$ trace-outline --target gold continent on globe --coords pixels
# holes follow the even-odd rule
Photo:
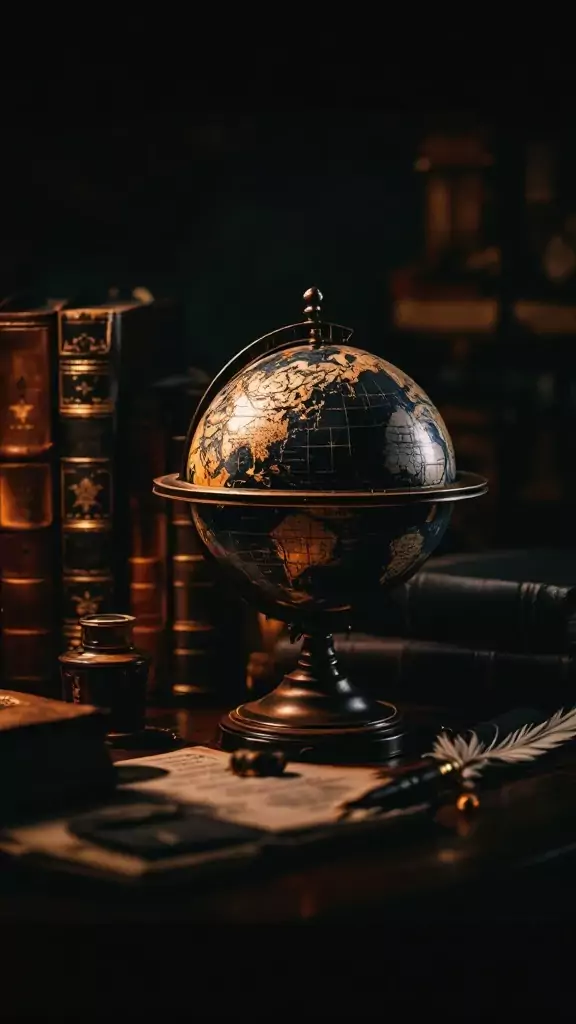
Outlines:
[[[412,379],[384,359],[350,346],[323,346],[317,349],[302,345],[261,358],[231,380],[216,397],[201,418],[191,442],[187,463],[187,481],[204,486],[294,488],[345,490],[410,486],[427,487],[452,482],[455,475],[454,450],[442,417],[424,391]]]
[[[226,383],[201,416],[190,441],[185,463],[187,483],[203,487],[243,490],[338,492],[436,488],[454,482],[456,469],[453,446],[441,415],[423,390],[409,377],[384,359],[351,346],[298,344],[255,360]],[[451,505],[431,503],[399,509],[323,507],[320,498],[317,506],[299,508],[195,505],[193,513],[198,530],[209,551],[278,617],[345,611],[386,584],[409,576],[437,545],[450,518]]]

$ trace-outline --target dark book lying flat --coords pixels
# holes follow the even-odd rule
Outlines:
[[[352,627],[362,633],[430,640],[495,651],[549,653],[567,653],[576,641],[576,550],[541,549],[530,551],[499,551],[473,555],[446,556],[430,560],[425,569],[407,583],[383,596],[381,603],[357,610]]]
[[[514,703],[533,701],[539,706],[555,708],[576,705],[576,660],[565,654],[528,654],[469,648],[430,641],[378,637],[353,633],[335,637],[335,646],[341,668],[348,674],[351,681],[376,697],[441,707],[481,705],[510,707]],[[295,667],[300,648],[283,635],[276,644],[269,671],[270,681],[262,679],[262,689],[270,689],[284,673]]]
[[[19,814],[55,808],[69,802],[103,797],[114,790],[116,777],[105,741],[108,715],[104,712],[88,705],[71,704],[23,693],[0,689],[0,768],[3,784],[0,788],[0,826]]]

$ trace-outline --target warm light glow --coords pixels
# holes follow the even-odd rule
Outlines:
[[[480,801],[476,794],[470,792],[460,794],[456,802],[457,811],[464,812],[477,809],[480,805]]]

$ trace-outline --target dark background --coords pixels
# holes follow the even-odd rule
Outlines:
[[[368,346],[384,352],[388,314],[390,270],[416,257],[422,246],[422,186],[412,168],[419,141],[430,127],[487,120],[510,142],[539,125],[566,134],[572,73],[558,66],[534,80],[533,68],[515,66],[500,76],[488,73],[456,79],[389,65],[384,74],[366,73],[360,61],[343,75],[324,75],[324,97],[312,100],[300,76],[282,72],[242,89],[242,83],[199,78],[165,84],[158,73],[135,79],[95,65],[74,78],[32,80],[24,74],[5,79],[0,186],[4,197],[0,246],[0,291],[5,294],[32,286],[52,296],[78,291],[145,285],[155,292],[173,295],[186,303],[193,360],[213,368],[259,333],[299,318],[301,291],[314,282],[326,292],[326,314],[370,335]]]

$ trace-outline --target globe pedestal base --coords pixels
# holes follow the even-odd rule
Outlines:
[[[360,727],[356,729],[310,729],[301,731],[284,728],[273,729],[242,719],[243,707],[224,717],[220,723],[220,749],[229,752],[241,749],[257,750],[266,745],[285,752],[287,760],[329,764],[376,764],[393,760],[402,753],[402,735],[399,726],[399,717],[394,706],[381,703],[382,711],[390,710],[390,717],[371,727]]]
[[[259,700],[242,705],[225,716],[220,723],[220,747],[225,750],[275,748],[283,751],[289,760],[317,763],[378,763],[394,759],[402,753],[403,732],[400,715],[392,704],[367,698],[340,673],[331,635],[305,635],[298,666],[286,676],[275,690]]]

